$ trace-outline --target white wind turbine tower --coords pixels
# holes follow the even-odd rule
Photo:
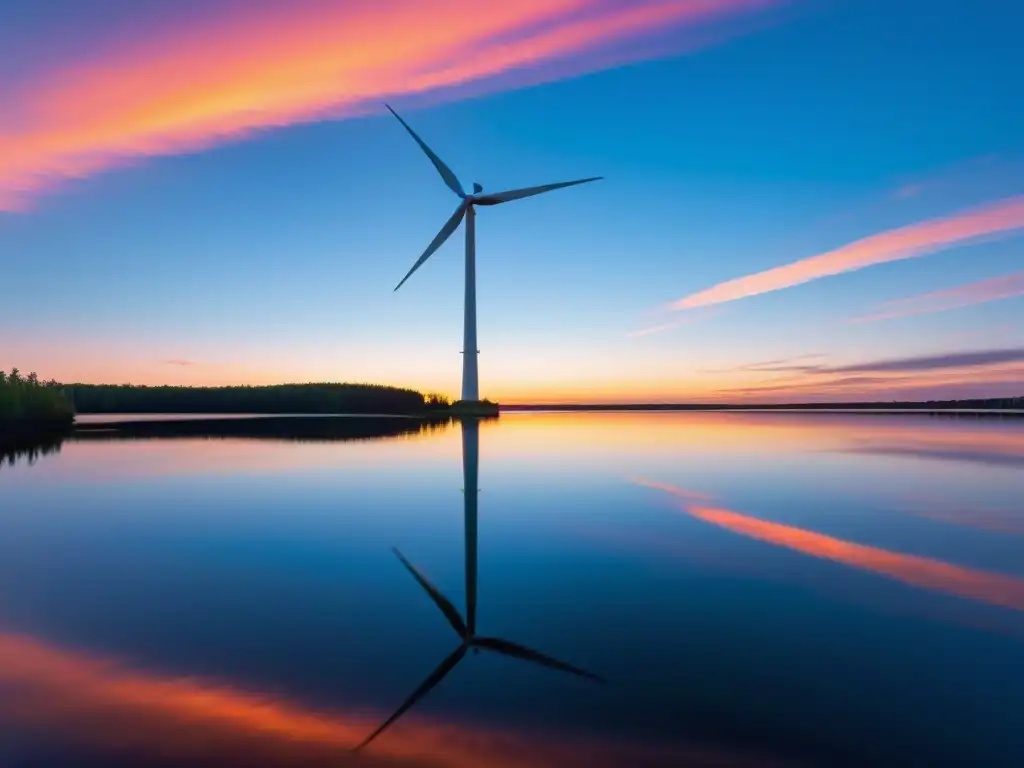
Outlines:
[[[461,399],[465,404],[479,402],[476,315],[475,241],[475,206],[492,206],[540,194],[562,188],[598,180],[604,177],[595,177],[512,190],[491,194],[482,194],[484,188],[478,183],[473,183],[473,194],[467,194],[452,171],[389,105],[385,105],[406,129],[435,166],[444,182],[461,200],[459,206],[395,289],[396,290],[455,232],[462,220],[466,219],[463,371]]]

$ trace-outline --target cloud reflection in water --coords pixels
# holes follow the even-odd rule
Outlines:
[[[1024,612],[1024,578],[956,565],[932,558],[906,554],[851,542],[797,527],[768,521],[723,508],[708,505],[701,495],[670,485],[638,478],[633,482],[670,493],[684,501],[682,509],[693,517],[742,535],[818,558],[840,563],[896,580],[909,585]]]
[[[412,719],[398,723],[370,754],[349,752],[381,717],[376,712],[315,710],[283,699],[189,677],[171,677],[136,671],[115,660],[70,651],[27,635],[0,634],[0,729],[24,735],[40,734],[47,744],[66,743],[101,751],[104,756],[119,755],[194,765],[196,761],[275,768],[329,766],[433,766],[439,768],[520,768],[550,766],[765,766],[762,760],[696,748],[639,744],[494,728],[440,719]]]

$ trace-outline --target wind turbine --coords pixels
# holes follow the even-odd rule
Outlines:
[[[400,122],[435,166],[444,182],[461,200],[456,210],[394,290],[398,290],[421,265],[453,234],[464,217],[466,221],[465,263],[465,287],[462,402],[472,403],[479,401],[476,319],[475,235],[475,207],[496,205],[537,195],[554,190],[598,180],[604,177],[594,177],[506,191],[493,194],[483,194],[483,186],[474,181],[472,194],[467,194],[452,171],[387,103],[387,108]]]
[[[477,534],[479,439],[479,425],[475,418],[461,421],[463,456],[465,540],[466,616],[464,620],[456,607],[395,547],[395,554],[437,606],[459,638],[460,644],[430,674],[399,707],[396,711],[354,749],[358,751],[370,743],[440,682],[465,656],[471,648],[475,653],[481,650],[494,652],[600,682],[605,682],[601,677],[517,643],[505,639],[477,635],[476,627],[477,579]]]

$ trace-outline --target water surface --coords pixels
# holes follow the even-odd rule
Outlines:
[[[290,765],[933,765],[1024,765],[1024,424],[999,418],[747,413],[531,414],[473,425],[393,430],[378,439],[327,439],[304,428],[302,440],[198,437],[127,439],[108,432],[65,441],[58,451],[0,467],[0,763],[5,766]],[[462,635],[515,643],[504,652],[469,642],[448,673],[358,754],[350,752],[393,714],[440,663],[464,646]],[[603,683],[521,658],[521,645],[603,679]],[[435,600],[391,550],[394,546],[441,595]]]

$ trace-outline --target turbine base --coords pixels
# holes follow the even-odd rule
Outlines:
[[[495,417],[499,416],[500,409],[498,404],[487,400],[478,400],[474,401],[466,400],[459,400],[452,404],[449,411],[453,417]]]

